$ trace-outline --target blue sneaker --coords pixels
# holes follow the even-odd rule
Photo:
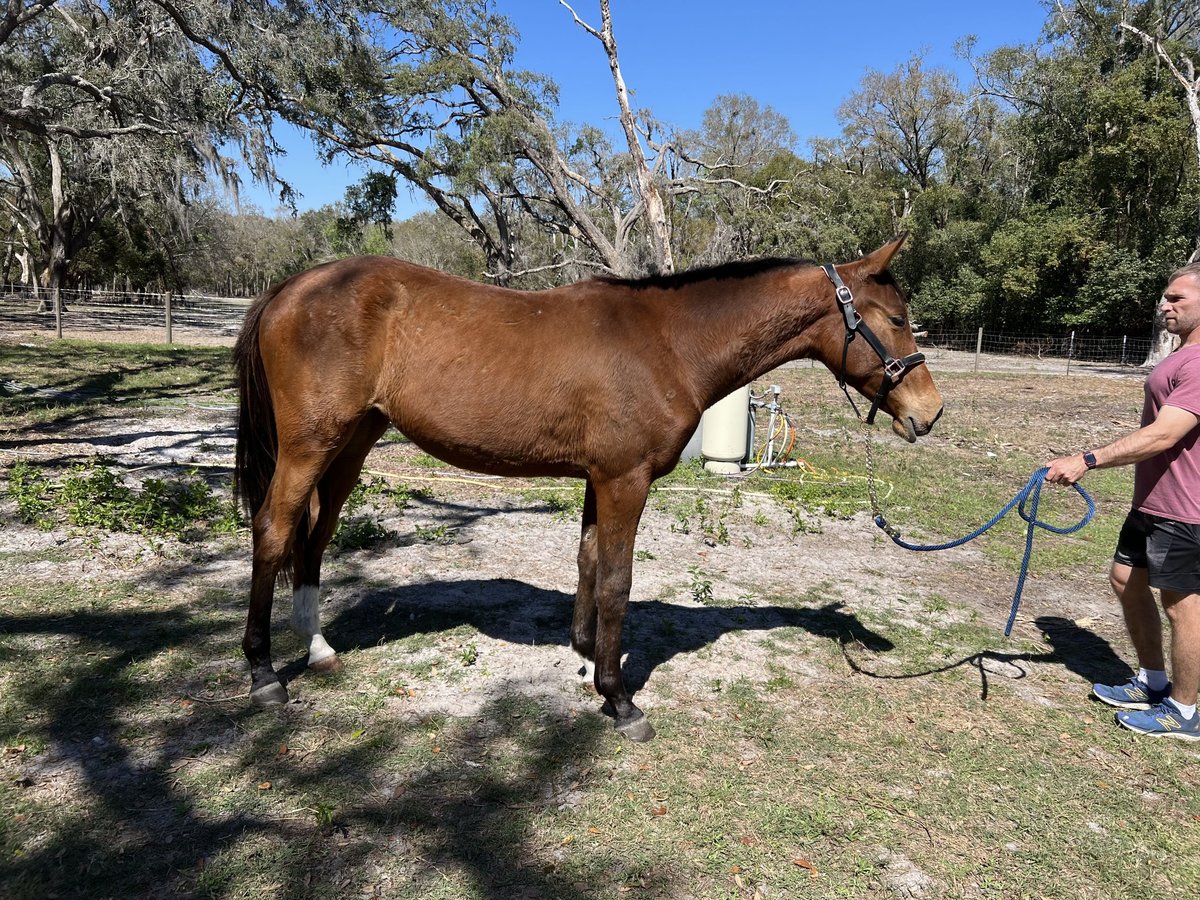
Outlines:
[[[1200,741],[1200,712],[1194,713],[1191,719],[1185,719],[1173,703],[1165,701],[1145,711],[1123,711],[1116,714],[1117,723],[1122,726],[1139,734],[1150,736],[1163,736],[1192,741]]]
[[[1154,690],[1135,676],[1126,683],[1118,685],[1093,684],[1092,697],[1112,706],[1132,710],[1146,710],[1163,702],[1170,694],[1171,684],[1160,690]]]

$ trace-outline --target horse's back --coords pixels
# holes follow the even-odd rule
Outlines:
[[[327,264],[298,275],[280,288],[263,316],[262,341],[270,380],[295,397],[302,421],[352,419],[372,407],[382,410],[401,431],[434,454],[465,467],[501,471],[540,458],[543,471],[580,472],[579,460],[595,455],[584,445],[598,423],[640,418],[638,395],[651,387],[666,363],[662,331],[652,306],[605,283],[588,281],[547,291],[524,292],[474,282],[399,260],[383,257],[358,257]]]

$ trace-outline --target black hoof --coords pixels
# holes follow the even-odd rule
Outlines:
[[[288,693],[282,682],[276,681],[252,690],[249,695],[253,704],[259,706],[267,706],[284,704],[288,703]]]
[[[635,742],[642,743],[647,742],[654,738],[656,734],[645,715],[639,713],[637,717],[625,722],[618,722],[615,726],[617,731]]]
[[[611,701],[606,700],[601,708],[601,713],[606,716],[615,719],[617,718],[616,710]]]

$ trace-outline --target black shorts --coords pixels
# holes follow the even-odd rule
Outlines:
[[[1132,509],[1121,530],[1114,556],[1114,561],[1136,568],[1148,569],[1148,581],[1151,587],[1183,594],[1200,593],[1200,525],[1163,518]]]

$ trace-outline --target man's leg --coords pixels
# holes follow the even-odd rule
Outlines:
[[[1119,725],[1139,734],[1157,737],[1167,737],[1191,741],[1200,741],[1200,720],[1195,707],[1200,668],[1200,594],[1176,592],[1162,589],[1163,601],[1171,626],[1172,664],[1173,685],[1170,697],[1144,711],[1128,709],[1117,712],[1116,720]]]
[[[1156,601],[1148,582],[1147,568],[1136,568],[1114,561],[1110,571],[1110,582],[1115,594],[1121,605],[1126,626],[1140,666],[1148,670],[1165,670],[1161,619]]]
[[[1187,594],[1163,590],[1162,595],[1164,608],[1171,626],[1171,673],[1173,686],[1172,698],[1182,705],[1195,705],[1200,684],[1200,594],[1193,593]]]

